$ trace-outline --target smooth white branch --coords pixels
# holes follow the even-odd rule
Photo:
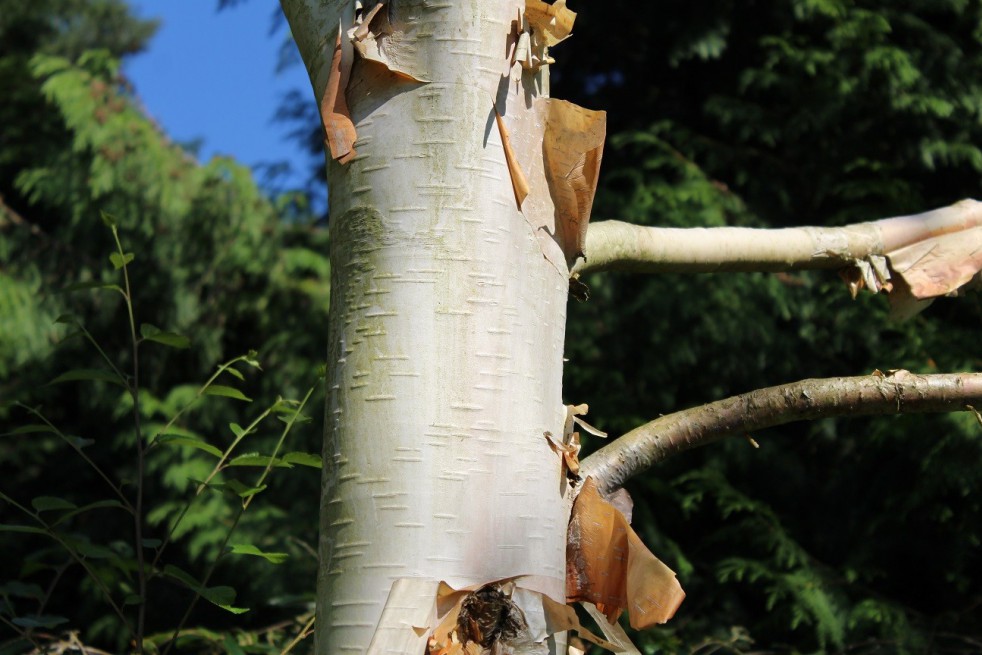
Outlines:
[[[671,455],[731,436],[744,436],[753,431],[797,421],[831,417],[965,411],[982,405],[982,373],[916,375],[900,369],[887,375],[877,373],[866,376],[803,380],[798,382],[761,389],[660,417],[627,433],[583,460],[580,475],[593,477],[602,491],[608,493],[622,486],[625,481]]]
[[[915,215],[890,218],[840,227],[809,227],[774,229],[763,229],[728,227],[702,228],[671,228],[639,226],[613,220],[594,223],[589,226],[585,251],[587,259],[578,263],[573,273],[615,270],[650,272],[786,271],[800,269],[842,268],[873,256],[882,256],[915,243],[943,235],[982,227],[982,202],[966,199],[947,207]]]

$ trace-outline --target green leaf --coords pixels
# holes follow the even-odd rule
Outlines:
[[[300,404],[299,401],[277,397],[276,401],[271,408],[271,411],[278,414],[291,415],[295,414]]]
[[[278,420],[287,425],[294,424],[302,424],[313,420],[308,416],[299,412],[299,410],[291,409],[285,412],[279,412],[281,415],[276,416]]]
[[[96,544],[86,541],[77,541],[75,544],[77,552],[87,558],[96,559],[103,559],[120,562],[119,556],[114,551],[107,547]]]
[[[248,608],[240,608],[231,606],[235,602],[236,592],[234,588],[225,585],[205,588],[201,595],[210,602],[237,615],[248,611]]]
[[[158,437],[154,442],[159,444],[194,448],[206,452],[218,458],[222,457],[222,453],[219,449],[203,440],[194,437],[182,435],[166,434]]]
[[[94,289],[103,289],[114,290],[123,293],[123,289],[118,285],[110,283],[105,283],[98,281],[90,281],[84,282],[74,283],[62,288],[62,292],[71,292]]]
[[[255,453],[246,453],[235,457],[228,462],[228,466],[267,466],[271,464],[278,467],[292,468],[292,465],[284,462],[280,459],[254,452]]]
[[[50,629],[62,624],[68,622],[68,619],[63,617],[50,615],[39,615],[41,616],[23,617],[16,617],[10,620],[12,623],[20,627],[32,629],[35,628],[43,628]]]
[[[244,375],[236,369],[230,366],[224,371],[232,375],[241,381],[244,381],[245,379]]]
[[[172,577],[181,582],[186,586],[194,590],[200,589],[201,585],[193,576],[176,566],[171,564],[166,564],[162,572],[166,576]]]
[[[143,601],[139,594],[129,594],[124,598],[123,603],[124,606],[136,605],[140,605]]]
[[[238,423],[233,422],[228,425],[230,429],[237,438],[241,438],[245,435],[245,431]]]
[[[291,452],[286,454],[282,458],[283,462],[321,469],[322,467],[322,460],[321,456],[316,454],[303,452]]]
[[[251,555],[261,557],[274,564],[279,564],[285,561],[288,557],[288,553],[278,552],[265,552],[252,545],[246,544],[234,544],[229,547],[229,552],[236,554]]]
[[[69,435],[65,438],[71,445],[80,450],[86,447],[95,443],[95,441],[91,439],[87,439],[76,436]]]
[[[116,252],[109,255],[109,259],[116,270],[120,269],[134,260],[135,257],[133,253],[125,253],[121,254]]]
[[[162,545],[162,540],[154,538],[146,538],[142,540],[142,544],[144,548],[156,548]]]
[[[125,383],[119,376],[112,372],[101,369],[73,369],[58,376],[49,383],[49,385],[72,381],[100,381],[112,383],[125,388]]]
[[[202,436],[194,431],[178,425],[167,425],[160,423],[148,425],[147,431],[152,433],[151,443],[153,443],[159,438],[166,435],[173,436],[189,437],[196,440],[202,441],[206,440]]]
[[[107,227],[112,228],[116,228],[116,223],[114,218],[109,214],[104,211],[100,212],[102,221]]]
[[[190,348],[190,339],[182,335],[172,332],[164,331],[157,327],[151,324],[143,323],[140,327],[141,336],[146,340],[152,341],[175,348],[182,349]]]
[[[32,526],[12,524],[0,524],[0,532],[8,532],[45,535],[49,534],[45,530]]]
[[[210,385],[202,391],[206,395],[221,396],[249,402],[253,401],[245,395],[237,389],[223,385]]]
[[[210,602],[234,614],[240,614],[246,612],[248,608],[238,608],[231,605],[235,600],[236,592],[232,587],[227,586],[205,587],[192,576],[186,572],[173,565],[168,564],[164,567],[163,574],[178,580],[190,589],[194,591]]]
[[[249,487],[242,483],[236,480],[229,480],[226,487],[243,498],[254,496],[266,489],[268,485],[264,485],[257,487]]]
[[[88,504],[62,515],[51,525],[57,525],[62,523],[73,517],[86,512],[97,509],[108,508],[122,509],[126,511],[129,511],[124,504],[116,500],[107,499]]]
[[[32,499],[31,503],[35,510],[39,512],[58,510],[70,510],[78,508],[75,504],[60,498],[48,496],[40,496]]]
[[[78,319],[74,315],[70,314],[62,314],[57,317],[54,322],[56,324],[78,324]]]
[[[48,425],[42,424],[31,424],[16,428],[10,431],[0,434],[0,436],[10,436],[34,433],[55,433],[56,431]]]

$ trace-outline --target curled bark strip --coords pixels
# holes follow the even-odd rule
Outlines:
[[[529,193],[530,188],[526,177],[519,164],[507,129],[500,113],[492,100],[493,109],[504,151],[507,166],[511,180],[517,206],[520,211],[522,204]]]
[[[325,139],[332,158],[337,160],[342,164],[348,163],[356,154],[353,144],[357,136],[355,127],[351,119],[345,96],[345,90],[351,63],[344,58],[341,40],[341,31],[339,27],[328,80],[320,106],[321,119],[325,134]]]

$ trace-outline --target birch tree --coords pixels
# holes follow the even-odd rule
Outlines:
[[[632,649],[612,620],[625,608],[635,628],[668,620],[683,597],[674,576],[641,545],[627,524],[620,484],[671,453],[756,427],[807,418],[848,414],[970,410],[982,400],[980,374],[921,376],[899,371],[832,380],[808,380],[657,418],[578,463],[578,440],[586,407],[565,406],[561,386],[567,296],[584,296],[591,273],[612,268],[658,271],[842,269],[850,288],[888,292],[899,314],[911,314],[930,298],[958,291],[982,268],[982,210],[971,200],[929,213],[837,229],[677,231],[602,222],[587,227],[603,149],[604,113],[549,98],[550,48],[569,35],[576,15],[562,1],[504,0],[496,2],[281,0],[306,66],[325,129],[331,209],[332,292],[318,590],[317,652],[565,652],[564,630],[572,630],[614,651]],[[606,634],[601,638],[582,628],[563,603],[583,601]],[[606,554],[589,526],[602,524],[613,535],[605,547],[629,549],[628,563]]]

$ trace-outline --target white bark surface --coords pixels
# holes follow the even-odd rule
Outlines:
[[[561,599],[568,506],[560,494],[560,465],[542,433],[561,434],[565,413],[560,393],[567,289],[566,271],[545,257],[540,241],[516,203],[492,106],[493,96],[505,117],[528,111],[537,92],[533,78],[517,66],[506,83],[508,36],[524,1],[406,0],[391,3],[392,14],[415,27],[407,36],[429,83],[421,84],[396,77],[376,63],[356,62],[346,94],[357,133],[356,156],[347,166],[329,163],[332,280],[329,365],[317,618],[318,654],[365,653],[394,580],[405,577],[429,578],[460,586],[521,574],[549,575],[560,582],[555,592]],[[338,24],[351,25],[351,2],[283,0],[283,6],[307,65],[318,102],[325,87]]]

